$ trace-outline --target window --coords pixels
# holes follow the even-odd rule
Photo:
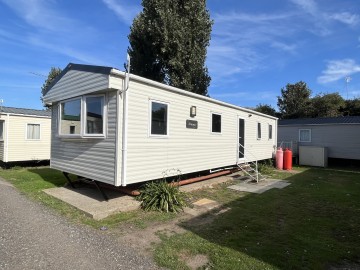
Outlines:
[[[221,115],[219,114],[212,113],[212,132],[215,133],[221,133]]]
[[[102,94],[102,96],[87,96],[66,101],[60,103],[60,117],[59,134],[62,135],[76,137],[89,137],[104,136],[104,126],[105,120],[104,115],[105,109],[105,98]]]
[[[261,138],[261,123],[257,123],[257,139],[260,140]]]
[[[60,130],[60,134],[64,135],[75,134],[80,135],[81,127],[81,100],[80,98],[61,103],[60,109],[61,111]]]
[[[309,129],[299,129],[299,142],[311,142],[311,130]]]
[[[151,101],[151,129],[150,134],[153,135],[168,135],[168,106],[167,104],[153,101]]]
[[[268,133],[269,136],[268,137],[270,141],[272,138],[272,125],[269,124],[269,135]]]
[[[3,140],[3,136],[4,126],[4,121],[0,121],[0,140]]]
[[[26,138],[29,140],[40,140],[40,124],[27,124],[27,133]]]
[[[86,106],[86,134],[103,134],[103,125],[104,121],[103,116],[103,107],[104,97],[102,96],[97,96],[93,97],[87,97],[85,98]]]

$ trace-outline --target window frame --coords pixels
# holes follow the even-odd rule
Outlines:
[[[42,124],[41,123],[29,122],[25,124],[25,140],[28,141],[40,141],[42,137],[41,134],[42,132],[41,131],[42,127],[41,129]],[[39,126],[39,138],[37,139],[28,138],[28,129],[29,125],[34,125]]]
[[[60,101],[58,104],[58,118],[57,116],[58,122],[58,136],[61,138],[72,138],[76,139],[87,138],[106,138],[107,116],[106,111],[107,113],[107,109],[106,98],[105,94],[100,94],[96,95],[85,95],[81,96]],[[80,133],[76,134],[62,134],[61,131],[61,122],[62,108],[62,104],[68,102],[73,101],[76,100],[80,100]],[[103,133],[101,134],[92,134],[86,133],[86,125],[87,117],[86,108],[87,104],[86,103],[86,99],[90,97],[102,97],[103,101],[102,103],[103,121]]]
[[[272,140],[273,138],[273,125],[272,124],[268,124],[268,140]]]
[[[262,133],[261,128],[262,130],[261,126],[261,122],[257,122],[257,127],[256,134],[257,140],[261,140],[262,136]]]
[[[299,142],[310,143],[312,139],[312,134],[311,129],[299,129],[299,134],[298,132],[299,138]],[[301,131],[308,131],[309,133],[309,140],[307,141],[301,140]]]
[[[103,94],[101,95],[89,95],[83,96],[83,103],[84,107],[83,111],[84,119],[83,127],[83,137],[105,137],[105,127],[106,127],[105,123],[106,118],[105,101],[105,95]],[[102,128],[102,133],[90,134],[92,133],[87,133],[87,104],[86,99],[88,98],[92,98],[94,97],[101,97],[102,99],[102,115],[103,119]]]
[[[0,141],[4,141],[4,136],[5,122],[4,120],[0,120],[1,131],[0,136]]]
[[[169,113],[170,109],[170,103],[154,99],[149,99],[149,106],[148,129],[148,137],[153,138],[167,138],[170,136],[169,131],[170,131],[169,127],[170,121]],[[153,103],[157,103],[162,104],[167,106],[166,115],[166,134],[152,134],[152,105]]]
[[[223,126],[222,123],[223,122],[222,119],[222,113],[216,112],[211,111],[210,114],[211,115],[210,120],[210,130],[211,134],[214,134],[221,135],[223,131],[222,126]],[[220,117],[220,132],[214,131],[213,130],[213,115],[219,115]]]

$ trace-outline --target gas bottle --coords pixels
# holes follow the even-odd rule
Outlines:
[[[292,152],[291,150],[286,148],[283,154],[284,158],[283,167],[284,170],[292,170]]]
[[[276,152],[276,168],[280,170],[284,169],[283,168],[283,151],[281,147],[279,147]]]

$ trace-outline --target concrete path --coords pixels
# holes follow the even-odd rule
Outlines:
[[[142,256],[131,248],[119,242],[107,232],[103,232],[80,225],[75,225],[68,222],[63,218],[52,211],[36,203],[30,201],[7,183],[0,179],[0,269],[58,269],[143,269],[158,269],[151,260]]]

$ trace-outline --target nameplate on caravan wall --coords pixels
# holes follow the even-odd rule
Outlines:
[[[194,120],[186,120],[186,128],[197,129],[198,127],[198,122]]]

